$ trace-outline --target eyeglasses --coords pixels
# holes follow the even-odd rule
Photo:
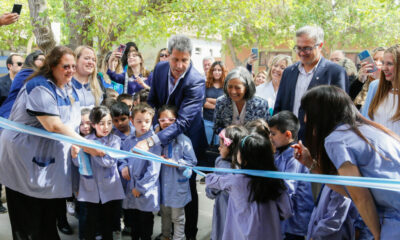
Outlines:
[[[321,44],[316,44],[312,47],[300,47],[296,45],[297,46],[294,46],[293,50],[297,53],[303,52],[303,53],[307,54],[311,53],[311,51],[315,48]]]
[[[22,66],[24,64],[21,62],[16,62],[15,64],[19,65],[17,66]]]
[[[66,64],[62,66],[63,69],[67,71],[71,69],[74,71],[76,69],[76,65],[75,64],[71,65],[70,64]]]
[[[173,122],[177,119],[175,118],[160,118],[159,121],[161,123],[169,122]]]
[[[160,54],[160,57],[169,57],[169,55],[167,54]]]

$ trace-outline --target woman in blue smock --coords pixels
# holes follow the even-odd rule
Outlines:
[[[310,90],[302,97],[301,105],[305,112],[306,132],[306,144],[308,149],[300,142],[295,147],[295,157],[303,164],[310,169],[310,173],[323,174],[336,174],[346,176],[358,176],[393,179],[400,179],[400,138],[396,134],[376,123],[362,117],[348,95],[342,90],[334,86],[320,86]],[[330,184],[329,187],[341,194],[352,199],[359,212],[375,239],[400,239],[400,192],[385,190],[351,187],[346,187]]]
[[[71,163],[67,157],[71,144],[5,129],[0,134],[0,182],[6,186],[6,192],[13,239],[60,239],[56,226],[56,209],[59,199],[72,196],[71,177]],[[75,91],[70,82],[75,69],[74,53],[67,47],[60,46],[53,49],[46,57],[43,67],[28,78],[28,82],[21,89],[12,109],[9,119],[15,122],[47,130],[47,131],[66,135],[77,139],[84,140],[80,135],[73,130],[79,127],[80,117],[79,100]],[[94,155],[104,155],[104,152],[91,149],[83,148],[88,152]]]

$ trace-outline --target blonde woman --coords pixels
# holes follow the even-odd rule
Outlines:
[[[400,67],[400,45],[394,45],[386,50],[383,57],[380,80],[373,81],[369,86],[369,88],[364,107],[362,109],[362,114],[366,117],[388,128],[399,135],[400,133],[400,101],[399,97],[400,77],[399,71]]]
[[[273,110],[275,102],[277,92],[279,88],[280,83],[282,76],[282,74],[286,67],[292,64],[292,60],[290,56],[280,54],[275,56],[272,60],[270,67],[268,70],[267,75],[266,82],[256,87],[256,96],[260,97],[268,101],[268,106]]]
[[[97,77],[97,58],[94,49],[88,46],[80,46],[75,49],[76,61],[76,71],[73,76],[72,82],[77,92],[81,107],[91,108],[95,106],[99,106],[102,101],[103,97],[103,92],[99,81]]]
[[[112,63],[115,58],[119,58],[123,55],[119,52],[114,50],[109,60],[109,64],[107,72],[108,76],[114,81],[124,85],[124,89],[123,93],[127,93],[132,95],[137,92],[143,89],[150,89],[151,83],[149,79],[147,79],[149,73],[144,67],[144,63],[143,58],[140,52],[136,51],[130,51],[127,55],[128,68],[126,72],[121,74],[116,73]]]
[[[101,64],[100,70],[98,73],[102,81],[102,83],[105,89],[110,88],[114,90],[119,94],[123,94],[123,84],[120,84],[113,81],[110,78],[106,73],[108,69],[109,64],[109,60],[111,56],[112,52],[111,51],[106,54]],[[120,74],[123,73],[123,69],[121,60],[117,58],[113,58],[115,59],[112,62],[112,69],[115,69],[116,74]]]
[[[255,82],[256,87],[266,82],[267,78],[267,74],[268,75],[266,71],[261,71],[259,72],[258,72],[254,79],[254,84]]]

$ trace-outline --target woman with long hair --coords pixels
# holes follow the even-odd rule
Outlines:
[[[13,238],[18,239],[30,239],[34,240],[45,239],[60,239],[56,225],[56,210],[59,205],[59,198],[72,197],[71,168],[71,163],[68,156],[71,144],[11,130],[3,129],[0,136],[0,182],[6,186],[6,193]],[[71,49],[61,46],[57,46],[47,54],[43,66],[28,77],[26,84],[21,89],[12,109],[9,119],[14,122],[23,124],[72,137],[78,140],[85,141],[76,131],[79,127],[80,121],[80,105],[77,93],[71,82],[75,69],[75,54]],[[98,156],[104,156],[104,152],[92,149],[84,148],[86,152]]]
[[[95,106],[99,106],[102,101],[103,97],[103,92],[98,78],[97,77],[97,57],[94,49],[88,46],[80,46],[75,49],[76,61],[76,71],[73,78],[72,82],[77,91],[81,107],[87,107],[91,108]]]
[[[400,45],[396,45],[385,50],[381,70],[380,79],[371,83],[368,92],[364,107],[362,109],[362,114],[366,117],[385,126],[399,135],[400,133],[400,97],[399,99],[400,76],[399,72],[400,68]]]
[[[217,98],[223,95],[224,91],[223,88],[224,82],[226,75],[226,69],[224,65],[221,61],[215,61],[211,66],[207,74],[206,84],[205,101],[203,111],[203,115],[206,134],[209,145],[212,139],[214,122],[213,121],[214,111],[216,103]],[[216,134],[214,142],[217,143],[218,137]]]
[[[294,145],[295,151],[295,157],[313,173],[318,174],[330,174],[346,176],[385,178],[392,179],[400,179],[400,138],[394,133],[381,125],[364,118],[359,112],[346,92],[334,86],[318,86],[308,91],[301,100],[301,105],[305,112],[306,134],[306,149],[302,143]],[[332,189],[346,197],[351,197],[363,220],[373,235],[375,239],[400,239],[400,211],[400,192],[393,191],[326,184]]]
[[[273,57],[269,70],[268,68],[267,77],[265,83],[262,84],[256,87],[256,96],[260,97],[268,101],[269,106],[271,111],[273,110],[277,93],[279,87],[283,72],[285,68],[292,64],[291,56],[280,54]]]
[[[107,72],[108,76],[114,81],[124,85],[124,89],[123,93],[127,93],[132,95],[137,92],[143,89],[150,89],[151,83],[149,79],[147,79],[149,72],[145,69],[144,65],[144,61],[141,53],[136,51],[130,51],[127,55],[128,68],[127,68],[126,72],[119,74],[116,73],[112,62],[121,55],[118,51],[114,51],[111,56],[109,60],[109,64]]]
[[[115,82],[111,80],[109,76],[106,73],[108,69],[110,56],[111,58],[112,51],[109,51],[103,59],[98,74],[100,77],[103,85],[105,89],[110,88],[111,88],[118,92],[118,94],[122,94],[123,92],[123,85]],[[112,69],[115,69],[116,74],[120,74],[123,73],[122,63],[120,59],[118,58],[114,58],[112,62]]]

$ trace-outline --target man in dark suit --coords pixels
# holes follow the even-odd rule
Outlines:
[[[154,70],[152,84],[147,102],[157,110],[165,104],[175,105],[178,109],[178,115],[176,121],[167,128],[140,142],[136,146],[146,150],[151,146],[160,144],[165,145],[182,133],[188,136],[191,140],[197,159],[201,164],[201,158],[207,146],[207,143],[202,116],[202,109],[205,92],[205,79],[193,66],[191,62],[192,43],[188,37],[181,35],[177,35],[170,38],[168,42],[169,62],[159,62]],[[198,208],[198,197],[196,187],[196,174],[193,173],[190,182],[192,200],[185,208],[186,221],[185,228],[186,239],[195,239],[197,232]]]
[[[300,61],[286,68],[283,72],[274,108],[274,114],[275,114],[283,110],[291,111],[299,118],[301,126],[299,134],[299,139],[304,139],[304,113],[300,105],[301,98],[307,90],[319,85],[335,85],[343,89],[348,93],[348,77],[344,69],[340,66],[324,58],[321,54],[323,44],[324,34],[323,30],[319,27],[305,26],[296,31],[296,45],[294,49],[300,59]]]

